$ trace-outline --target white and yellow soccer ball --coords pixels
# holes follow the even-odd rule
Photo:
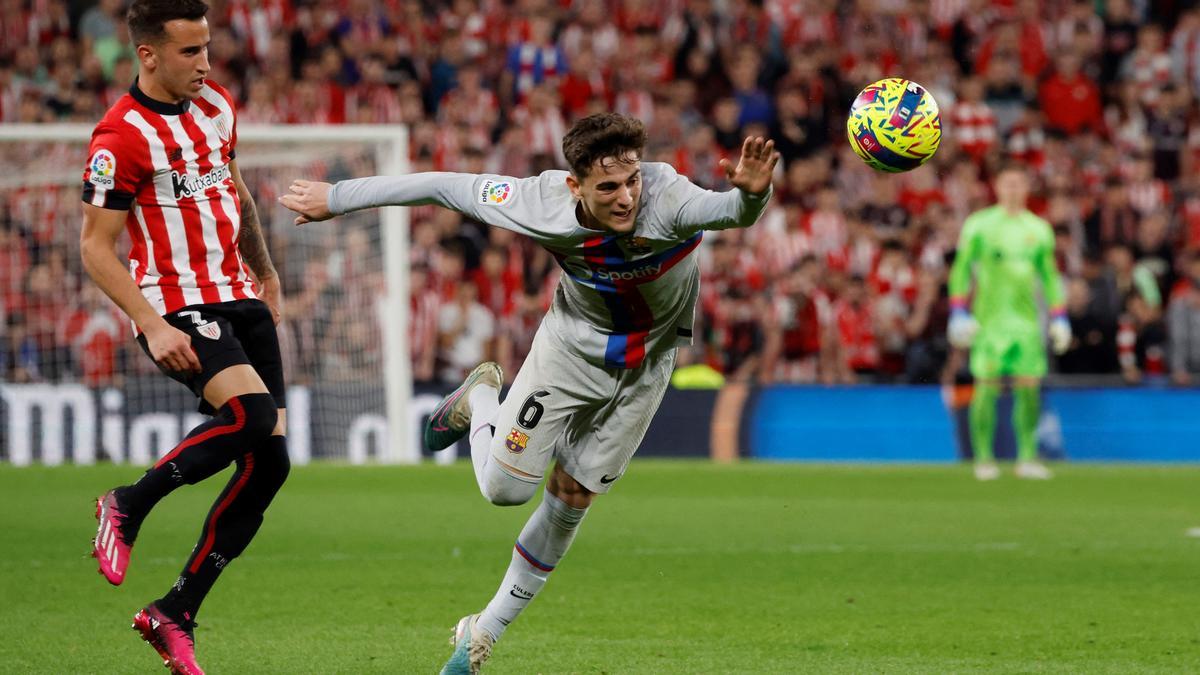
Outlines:
[[[900,173],[919,167],[935,154],[941,139],[941,125],[938,105],[931,94],[917,83],[901,78],[886,78],[867,86],[856,98],[851,108],[847,122],[848,139],[855,153],[872,168],[885,172]]]

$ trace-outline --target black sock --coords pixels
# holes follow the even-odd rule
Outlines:
[[[220,471],[253,444],[268,436],[274,428],[277,415],[274,399],[268,394],[248,394],[232,398],[218,410],[214,417],[193,429],[184,440],[150,469],[134,484],[118,489],[118,499],[122,508],[127,510],[130,521],[138,523],[165,496],[182,485],[198,483]]]
[[[237,469],[215,503],[206,519],[197,544],[174,586],[157,604],[162,611],[176,619],[193,620],[204,599],[225,567],[245,550],[262,523],[264,512],[287,477],[290,467],[285,436],[270,436],[257,450],[244,454],[236,460]]]

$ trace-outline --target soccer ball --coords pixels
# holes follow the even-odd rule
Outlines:
[[[847,132],[851,147],[859,157],[874,169],[894,173],[909,171],[922,165],[936,152],[941,138],[941,129],[938,105],[930,93],[917,83],[901,78],[887,78],[867,86],[856,98],[851,108],[847,122]]]

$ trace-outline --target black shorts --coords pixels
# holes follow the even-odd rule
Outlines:
[[[200,373],[172,371],[159,366],[164,373],[187,386],[200,400],[199,411],[210,415],[216,412],[203,396],[204,388],[215,375],[230,366],[248,364],[255,369],[280,408],[286,408],[286,393],[278,339],[271,311],[265,303],[256,299],[245,299],[215,304],[193,305],[162,317],[172,326],[186,333],[191,339],[191,345],[203,368]],[[145,334],[136,337],[144,352],[150,355]]]

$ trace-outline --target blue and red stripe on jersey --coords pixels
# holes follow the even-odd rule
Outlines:
[[[640,290],[641,285],[658,279],[696,249],[702,239],[701,232],[676,246],[651,256],[632,260],[627,259],[616,235],[591,237],[585,240],[581,248],[573,253],[584,260],[590,273],[585,277],[578,274],[565,264],[568,255],[555,251],[551,251],[566,274],[575,281],[592,288],[600,294],[613,319],[613,331],[609,336],[605,351],[605,366],[625,369],[638,367],[644,362],[646,341],[654,324],[653,312]]]

